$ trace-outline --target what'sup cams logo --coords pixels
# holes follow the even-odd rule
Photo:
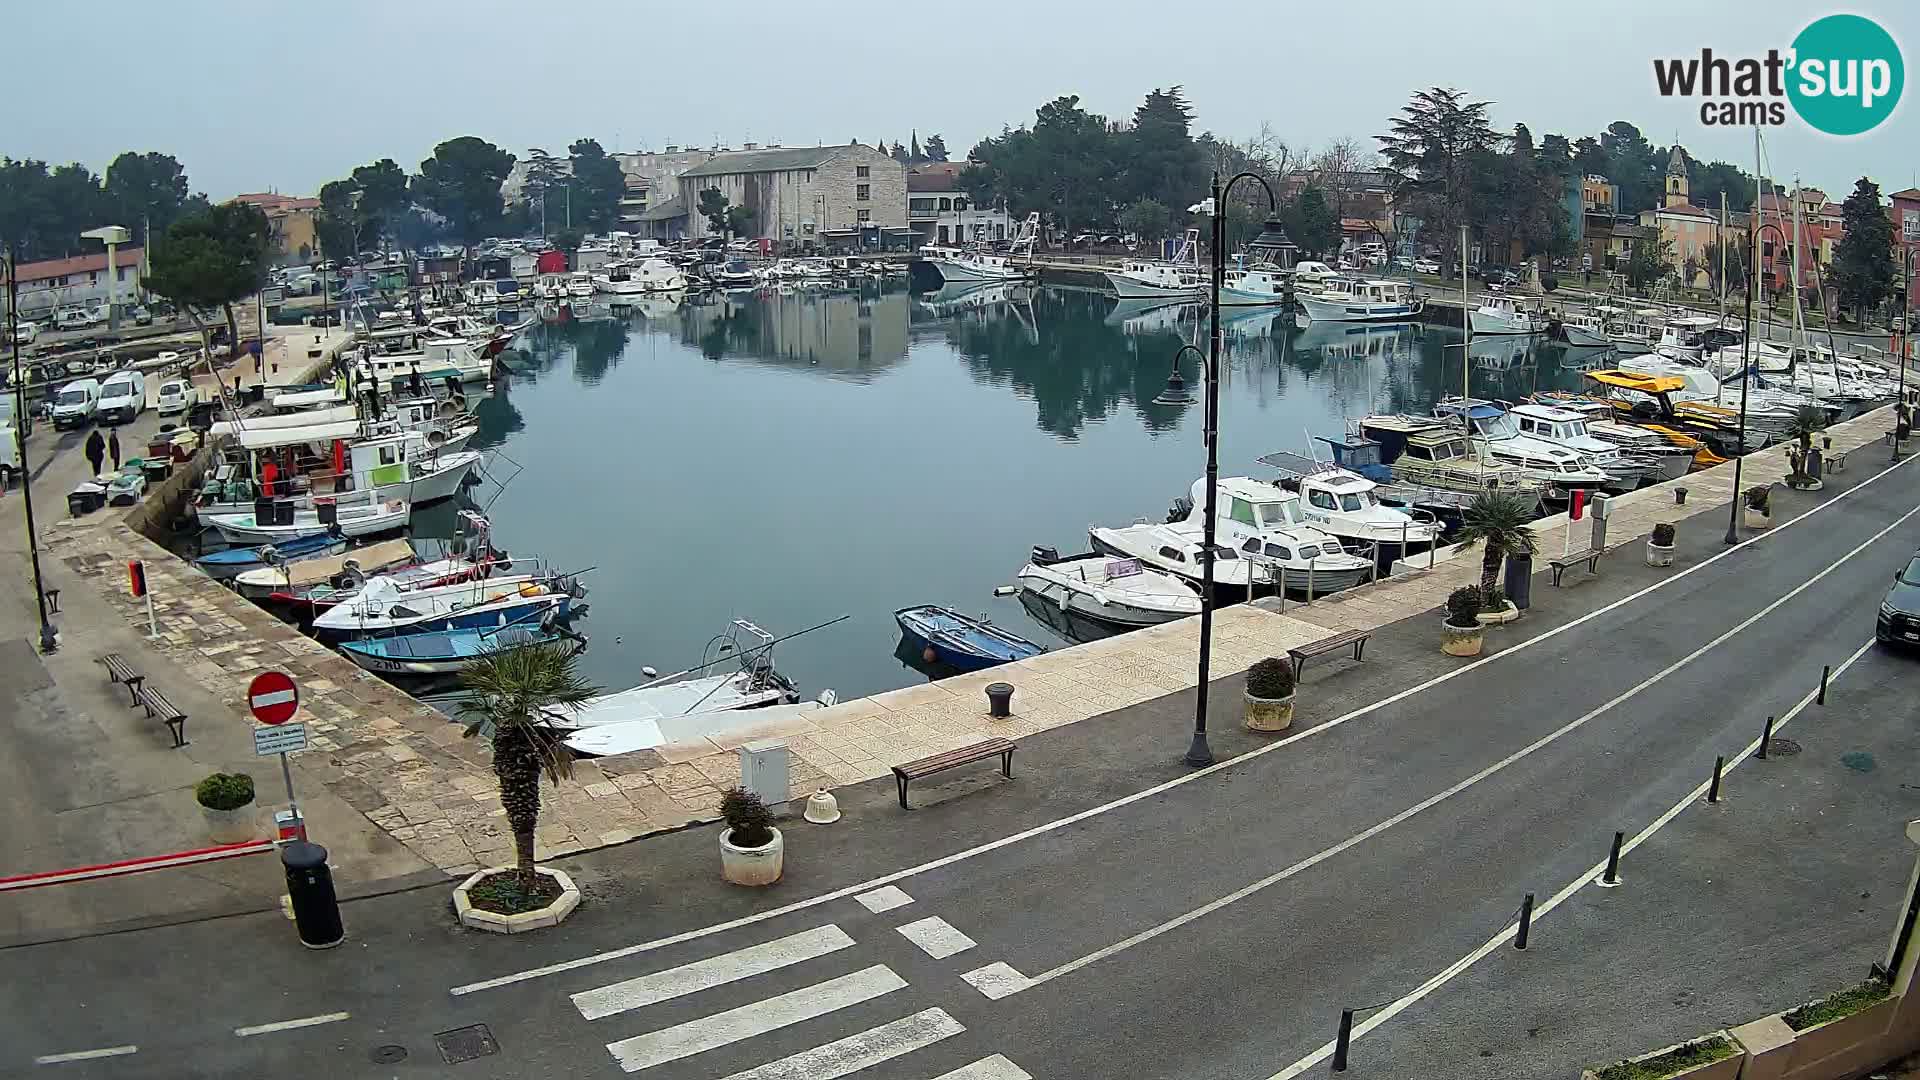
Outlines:
[[[1814,21],[1799,33],[1788,50],[1769,49],[1763,57],[1728,58],[1703,47],[1699,56],[1653,60],[1657,89],[1663,97],[1701,98],[1699,113],[1702,124],[1718,126],[1783,125],[1788,107],[1813,129],[1839,137],[1867,133],[1889,118],[1897,107],[1904,84],[1904,64],[1899,46],[1888,32],[1873,20],[1853,14],[1834,14]]]

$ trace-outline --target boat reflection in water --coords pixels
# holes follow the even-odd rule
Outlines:
[[[1026,590],[1021,590],[1018,597],[1023,607],[1032,618],[1069,643],[1084,643],[1102,639],[1126,632],[1128,628],[1123,628],[1087,618]]]

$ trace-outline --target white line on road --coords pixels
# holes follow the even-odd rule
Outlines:
[[[997,961],[962,974],[961,978],[990,1000],[998,1000],[1026,989],[1029,984],[1028,978],[1004,961]]]
[[[234,1035],[241,1037],[248,1037],[288,1030],[317,1026],[346,1020],[350,1018],[350,1014],[344,1011],[252,1026],[234,1028]]]
[[[784,916],[953,865],[1097,817],[1241,765],[1332,730],[1487,665],[1511,657],[1682,580],[1728,556],[1773,537],[1842,502],[1915,460],[1910,456],[1830,500],[1757,536],[1751,537],[1643,588],[1532,637],[1298,733],[1255,748],[1248,752],[1081,811],[913,866],[757,913],[660,938],[450,988],[450,995],[462,996],[640,954]]]
[[[898,932],[934,959],[943,959],[973,948],[976,942],[941,918],[934,916],[896,927]]]
[[[913,903],[913,898],[896,886],[890,885],[857,895],[853,898],[872,913],[880,913]]]
[[[48,1065],[130,1055],[139,1051],[135,1044],[97,1049],[46,1055],[35,1058],[35,1065]]]
[[[931,1008],[857,1034],[734,1074],[725,1080],[833,1080],[931,1045],[967,1029],[941,1008]]]
[[[1833,562],[1749,617],[1657,672],[1591,710],[1451,786],[1362,831],[1255,882],[1113,944],[1029,978],[1023,990],[1077,970],[1159,936],[1283,881],[1379,834],[1456,795],[1555,742],[1629,700],[1738,635],[1808,589],[1919,512],[1918,505]]]
[[[1359,1039],[1441,987],[1513,939],[1519,926],[1516,921],[1403,997],[1388,1004],[1353,1027],[1350,1039]],[[1712,780],[1702,782],[1621,846],[1623,858],[1705,796]],[[1536,922],[1605,873],[1605,859],[1592,866],[1535,909],[1532,918]],[[1332,1056],[1336,1045],[1332,1040],[1268,1079],[1290,1080]],[[1809,692],[1777,720],[1776,733],[1817,698],[1818,688]],[[1835,681],[1875,644],[1871,638],[1834,669],[1829,682]],[[1758,750],[1760,741],[1757,737],[1727,761],[1723,776]]]
[[[994,1054],[942,1075],[934,1080],[1032,1080],[1032,1076],[1001,1054]]]
[[[710,1050],[882,996],[908,984],[885,965],[875,965],[847,975],[648,1034],[609,1043],[607,1048],[625,1072],[635,1072]]]
[[[824,956],[853,945],[855,941],[835,925],[827,925],[764,943],[572,995],[573,1002],[585,1019],[592,1020],[687,995]]]

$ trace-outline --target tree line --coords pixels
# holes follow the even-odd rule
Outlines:
[[[96,242],[82,240],[79,233],[110,223],[128,227],[136,244],[145,244],[149,230],[161,232],[182,216],[206,210],[210,205],[206,195],[191,192],[186,171],[174,157],[164,153],[126,151],[115,157],[102,176],[78,163],[51,166],[42,160],[0,158],[0,242],[12,246],[20,262],[63,258],[97,249]]]

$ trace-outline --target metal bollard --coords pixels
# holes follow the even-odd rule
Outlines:
[[[1624,836],[1623,832],[1615,831],[1605,871],[1598,884],[1602,887],[1613,887],[1619,884],[1618,870]]]
[[[1341,1015],[1330,1071],[1344,1072],[1347,1068],[1354,1009],[1343,1009]]]
[[[1826,700],[1828,684],[1831,672],[1831,665],[1823,665],[1819,689],[1816,701],[1816,704],[1824,705]]]
[[[312,950],[337,946],[344,938],[344,930],[324,847],[300,839],[284,846],[281,852],[290,903],[301,943]]]
[[[1709,803],[1719,803],[1724,763],[1724,755],[1716,757],[1707,799]]]
[[[1770,714],[1766,719],[1759,748],[1756,755],[1757,759],[1763,760],[1767,759],[1775,720]]]
[[[1674,490],[1674,499],[1677,506],[1685,503],[1688,493],[1688,489],[1684,486],[1676,486]]]
[[[1520,910],[1518,926],[1515,941],[1515,950],[1523,950],[1527,948],[1530,932],[1530,926],[1535,899],[1534,894],[1528,892],[1524,897]]]

